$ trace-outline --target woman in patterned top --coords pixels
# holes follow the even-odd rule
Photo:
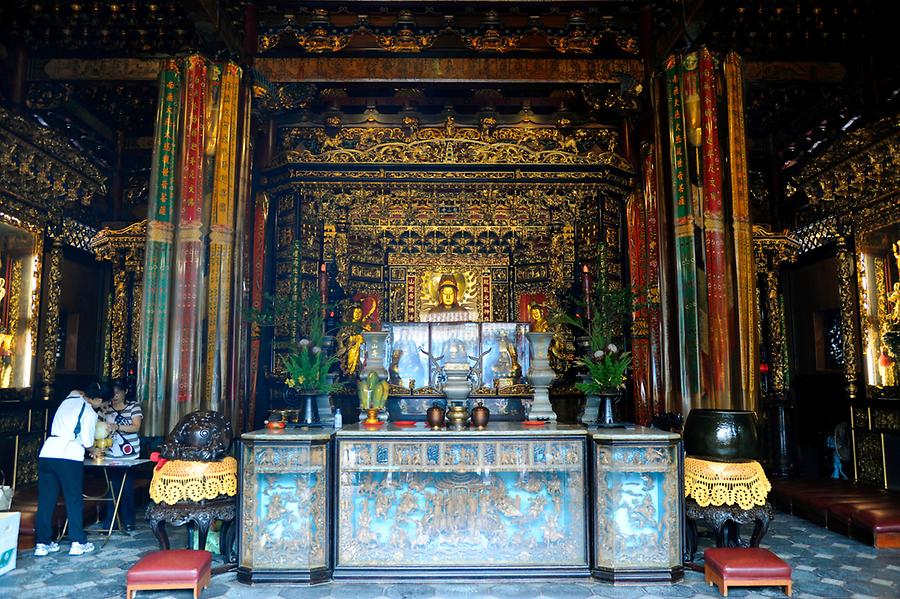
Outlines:
[[[100,418],[107,423],[107,428],[112,439],[112,443],[108,456],[114,459],[137,459],[140,454],[140,441],[139,432],[142,420],[142,412],[139,404],[126,399],[125,385],[121,382],[113,382],[113,399],[100,410]],[[111,485],[110,493],[118,494],[124,478],[125,487],[122,491],[119,513],[126,531],[133,530],[135,522],[134,495],[134,486],[133,475],[125,477],[127,469],[113,467],[108,469],[108,474]],[[109,529],[112,523],[112,503],[107,503],[102,528]],[[111,495],[110,499],[115,499],[115,495]]]

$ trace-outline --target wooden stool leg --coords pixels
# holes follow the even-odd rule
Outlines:
[[[162,550],[169,550],[170,548],[169,542],[166,530],[166,524],[165,520],[150,520],[151,529],[159,544]]]
[[[786,595],[790,597],[792,594],[792,581],[789,580],[786,585],[785,590]]]

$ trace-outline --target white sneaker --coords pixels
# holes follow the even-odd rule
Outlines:
[[[36,544],[34,552],[34,557],[40,557],[45,556],[52,552],[58,552],[60,548],[57,543],[52,541],[48,544],[44,544],[40,543]]]
[[[94,545],[90,542],[83,543],[73,542],[70,549],[69,554],[75,556],[80,555],[94,551]]]

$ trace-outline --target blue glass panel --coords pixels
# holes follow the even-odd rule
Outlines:
[[[514,567],[565,565],[586,565],[586,537],[583,444],[570,441],[534,441],[438,442],[393,442],[390,471],[377,462],[368,467],[348,465],[355,472],[343,472],[339,491],[338,566],[357,567],[493,566]],[[358,454],[363,443],[347,442],[352,448],[341,453]],[[566,456],[577,458],[567,463]]]

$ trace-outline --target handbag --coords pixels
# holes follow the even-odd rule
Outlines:
[[[14,491],[12,487],[5,484],[5,473],[0,469],[0,511],[7,511],[10,509],[14,493]]]

